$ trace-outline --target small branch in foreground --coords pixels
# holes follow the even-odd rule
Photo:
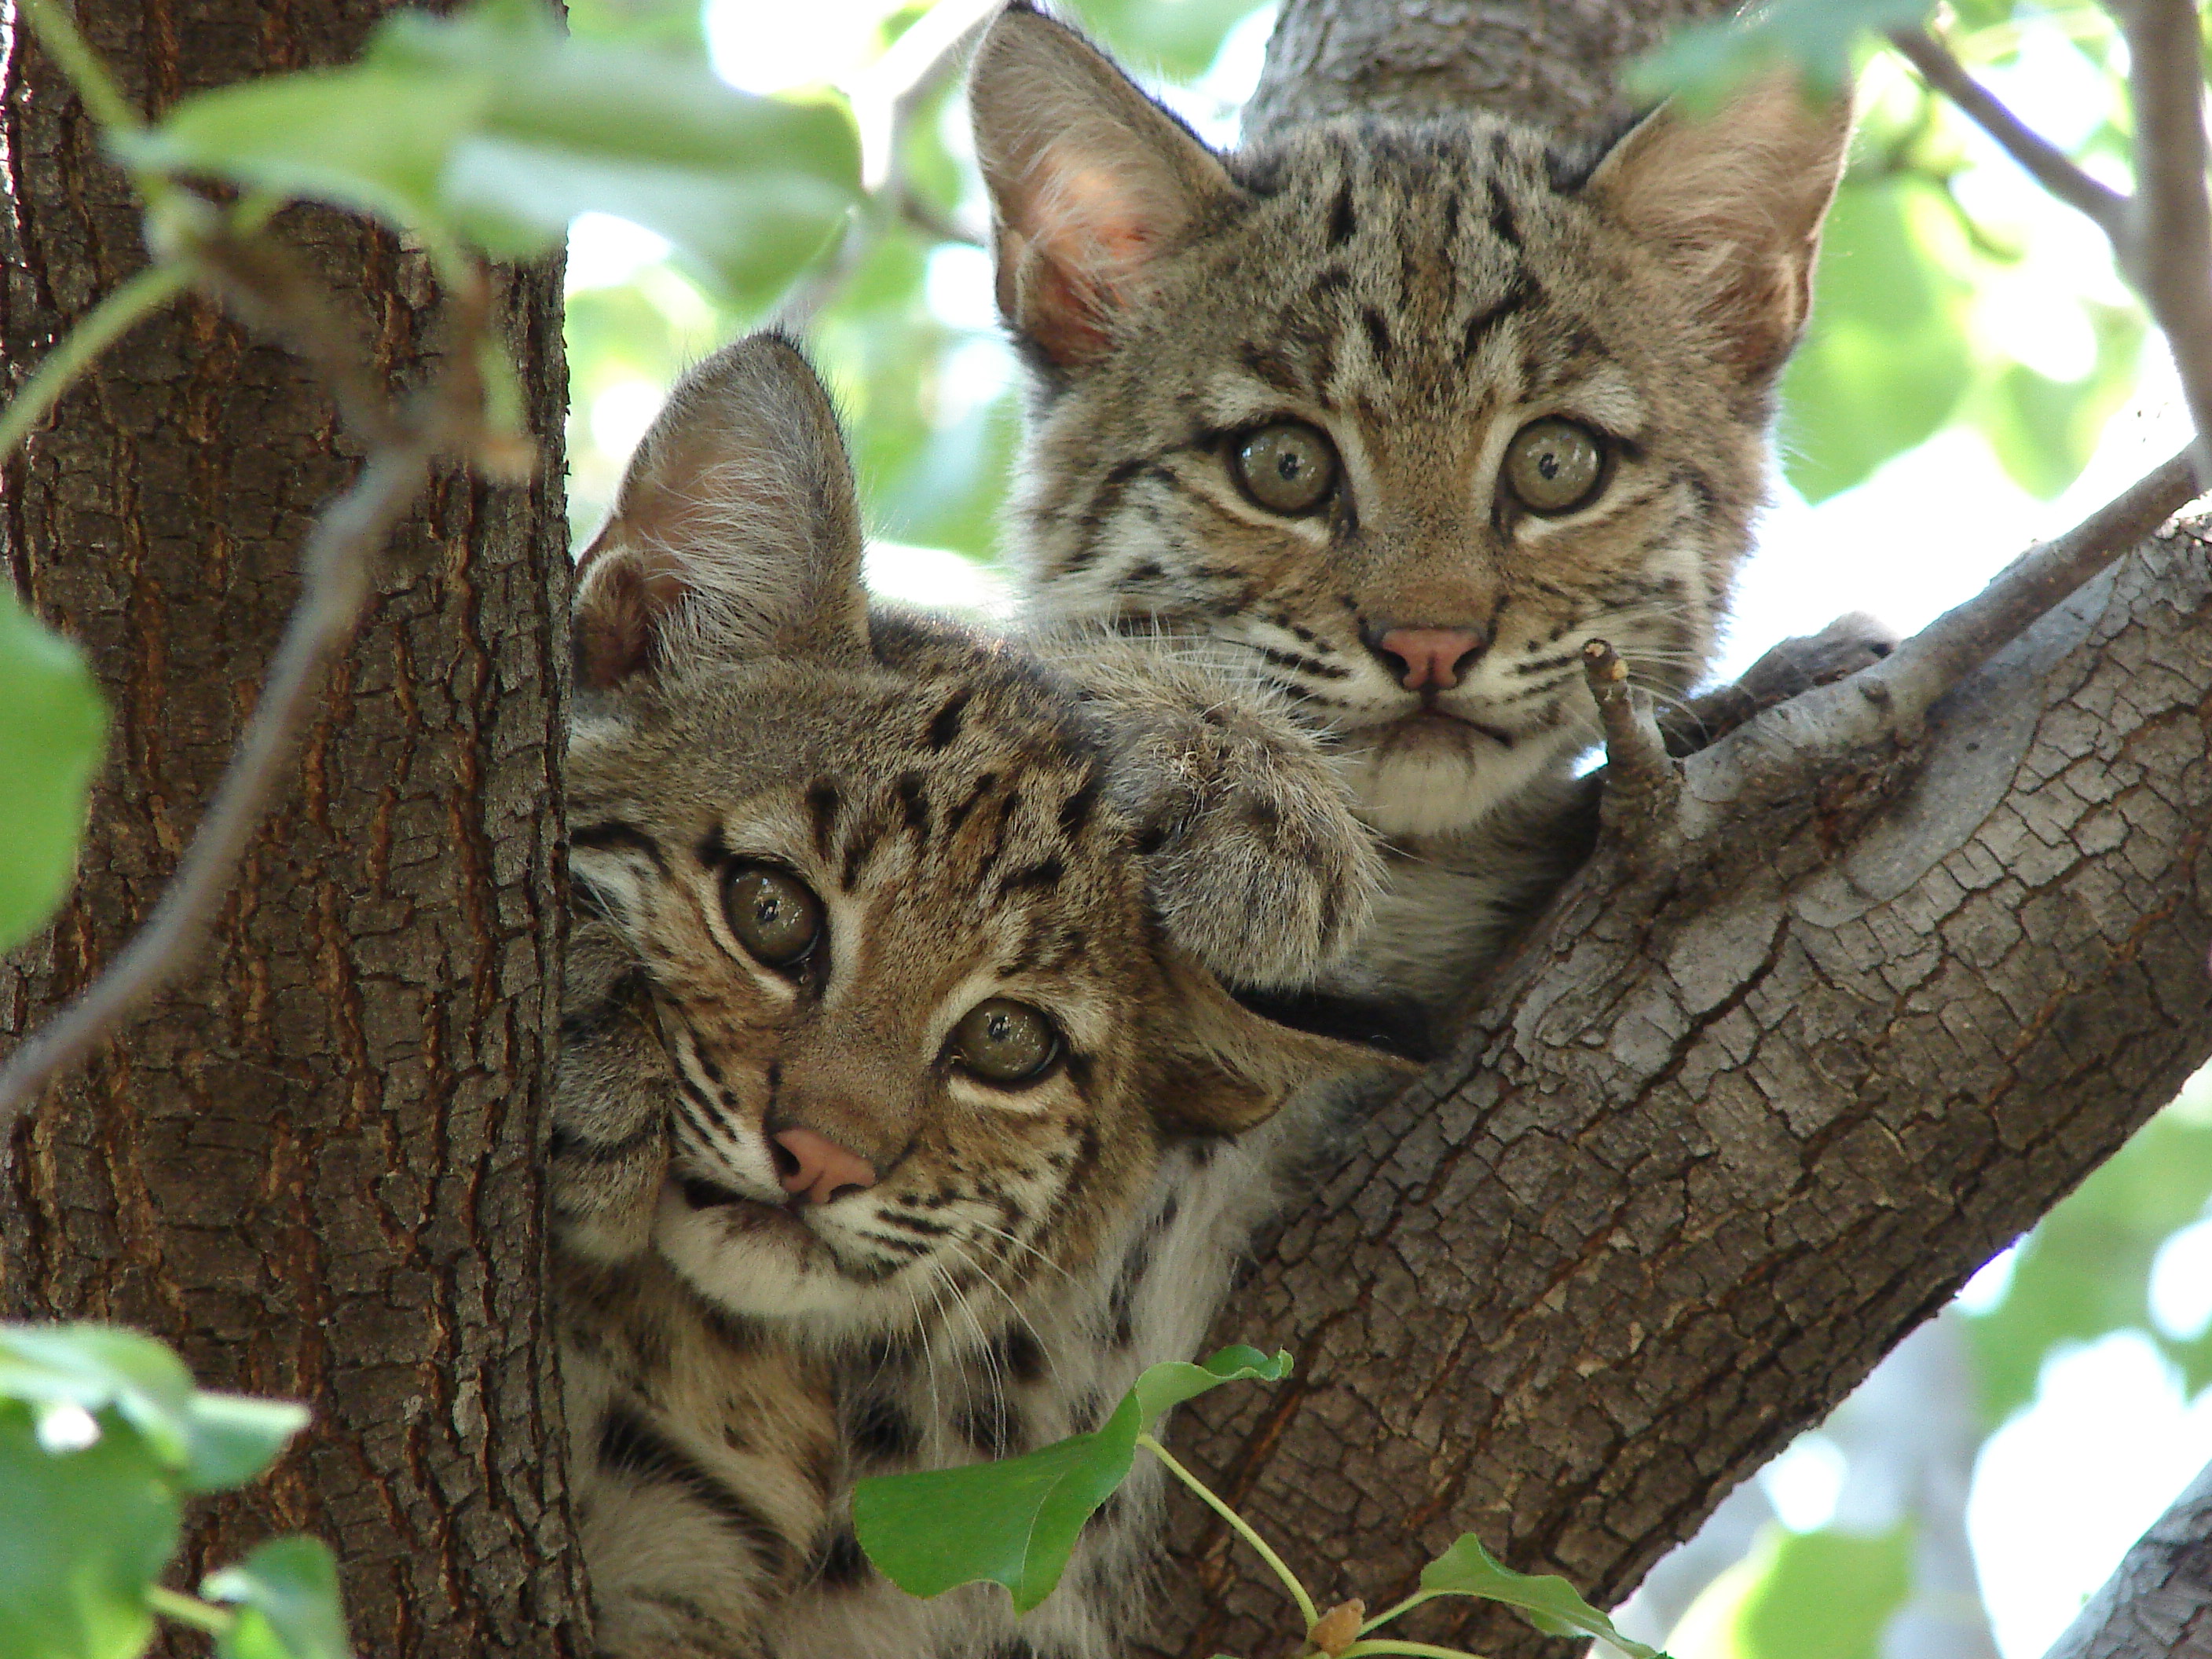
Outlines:
[[[2127,198],[2090,176],[2055,146],[2029,128],[1975,80],[1945,47],[1921,29],[1893,30],[1887,37],[1893,46],[1912,64],[1929,85],[1941,92],[1980,126],[2051,194],[2085,215],[2117,243],[2124,234],[2129,204]]]
[[[1680,816],[1680,777],[1648,704],[1628,684],[1628,666],[1607,641],[1592,639],[1582,647],[1585,679],[1596,704],[1604,733],[1607,763],[1601,810],[1604,829],[1622,842],[1634,861],[1645,862],[1657,855],[1674,839]]]
[[[372,557],[428,481],[432,459],[444,446],[443,433],[424,430],[404,445],[373,453],[356,483],[320,514],[305,550],[305,585],[252,714],[216,794],[153,915],[123,951],[76,1002],[23,1042],[0,1068],[0,1127],[19,1115],[52,1075],[82,1058],[179,976],[197,957],[319,692],[329,665],[350,642],[370,595]]]
[[[1863,679],[1881,684],[1890,701],[1889,719],[1899,726],[1914,723],[1940,697],[2081,586],[2149,536],[2199,493],[2190,451],[2173,457],[2069,530],[2027,550],[1996,576],[1981,592],[1942,616],[1899,647]]]
[[[67,388],[104,349],[188,286],[188,274],[174,265],[161,265],[144,270],[107,295],[63,337],[0,414],[0,459],[5,459],[40,423]]]
[[[2115,243],[2120,260],[2167,337],[2195,428],[2200,477],[2212,478],[2212,201],[2207,191],[2201,20],[2193,0],[2130,0],[2118,7],[2129,46],[2130,88],[2134,111],[2136,187],[2128,217],[2128,234]]]

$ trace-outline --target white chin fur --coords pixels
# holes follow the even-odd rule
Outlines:
[[[840,1273],[828,1258],[827,1247],[817,1242],[806,1245],[781,1231],[752,1236],[742,1229],[733,1230],[716,1208],[696,1210],[672,1184],[663,1189],[653,1232],[655,1248],[696,1291],[716,1304],[743,1315],[799,1320],[829,1338],[902,1328],[913,1322],[915,1303],[903,1286],[904,1270],[879,1284],[860,1284]]]
[[[1398,836],[1443,836],[1469,828],[1554,764],[1571,741],[1566,735],[1531,737],[1506,750],[1480,738],[1467,742],[1384,740],[1359,752],[1360,733],[1346,745],[1355,755],[1355,783],[1366,817],[1382,834]]]

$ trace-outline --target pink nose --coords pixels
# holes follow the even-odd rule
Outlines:
[[[1401,681],[1407,690],[1449,689],[1458,684],[1460,669],[1485,647],[1484,636],[1468,630],[1436,628],[1401,628],[1384,632],[1377,642],[1378,650],[1404,665]]]
[[[781,1184],[786,1192],[815,1204],[825,1204],[845,1190],[866,1188],[876,1183],[877,1173],[868,1161],[816,1131],[795,1127],[773,1134],[774,1158]]]

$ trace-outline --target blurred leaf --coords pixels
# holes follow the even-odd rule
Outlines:
[[[647,48],[697,61],[704,61],[708,53],[700,0],[565,0],[568,31],[575,40]]]
[[[1831,97],[1844,90],[1850,79],[1852,48],[1861,33],[1917,25],[1931,8],[1930,0],[1777,0],[1747,18],[1696,22],[1677,30],[1658,49],[1630,66],[1626,83],[1637,96],[1653,99],[1680,94],[1693,109],[1711,109],[1741,84],[1784,63],[1796,65],[1814,92]]]
[[[77,1449],[51,1453],[40,1441],[31,1405],[15,1398],[0,1401],[0,1659],[136,1659],[153,1634],[145,1593],[178,1546],[180,1524],[179,1501],[160,1459],[135,1426],[113,1408],[97,1414],[98,1437]]]
[[[191,1400],[188,1419],[191,1455],[183,1474],[185,1491],[197,1494],[223,1491],[244,1485],[264,1473],[309,1420],[309,1410],[296,1402],[253,1398],[230,1394],[199,1392]]]
[[[2023,489],[2048,500],[2073,483],[2094,451],[2108,418],[2125,402],[2136,382],[2143,327],[2139,315],[2129,307],[2090,307],[2097,338],[2097,361],[2089,374],[2075,382],[2055,381],[2021,364],[2006,364],[1977,404],[1976,422],[2008,473]]]
[[[1554,1575],[1528,1575],[1504,1566],[1471,1534],[1462,1535],[1443,1555],[1428,1564],[1420,1573],[1419,1586],[1425,1592],[1467,1595],[1512,1606],[1538,1629],[1550,1634],[1595,1636],[1636,1659],[1661,1659],[1656,1650],[1619,1634],[1607,1616],[1583,1600],[1565,1578]]]
[[[349,1648],[340,1602],[336,1562],[329,1548],[315,1539],[295,1536],[273,1540],[257,1547],[240,1563],[207,1577],[201,1594],[211,1600],[237,1604],[240,1613],[234,1629],[216,1644],[220,1659],[349,1659]]]
[[[27,1402],[35,1409],[64,1403],[93,1414],[112,1409],[137,1431],[149,1454],[171,1472],[186,1492],[206,1492],[237,1486],[262,1472],[309,1418],[305,1407],[292,1403],[197,1391],[183,1364],[163,1344],[136,1333],[106,1325],[0,1326],[0,1397]]]
[[[0,580],[0,953],[8,951],[39,930],[58,906],[73,878],[86,817],[86,797],[104,756],[106,708],[82,653],[75,645],[46,629],[25,610],[10,584]]]
[[[574,216],[595,210],[643,224],[690,252],[735,302],[764,303],[821,251],[858,197],[859,143],[842,105],[752,97],[722,84],[702,64],[634,45],[569,40],[535,0],[482,0],[449,18],[403,11],[380,25],[360,65],[241,83],[183,100],[149,132],[114,141],[131,166],[211,173],[255,187],[332,202],[441,240],[462,237],[501,257],[526,258],[554,245]]]
[[[1947,222],[1947,211],[1923,180],[1896,177],[1871,182],[1846,180],[1824,233],[1811,327],[1784,377],[1785,469],[1792,484],[1814,502],[1863,481],[1882,462],[1923,441],[1948,421],[1968,380],[1972,363],[1958,315],[1963,285],[1923,247],[1923,238]]]
[[[2043,1360],[2061,1342],[2088,1342],[2121,1328],[2152,1328],[2146,1295],[2150,1263],[2166,1237],[2199,1217],[2212,1193],[2212,1127],[2170,1111],[2154,1118],[2023,1240],[2005,1296],[1994,1310],[1967,1317],[1985,1422],[1993,1428],[2033,1399]],[[2212,1379],[2212,1358],[2203,1340],[2181,1345],[2154,1334],[2161,1351],[2184,1366],[2191,1389]]]
[[[1186,81],[1200,76],[1212,65],[1229,30],[1258,8],[1255,0],[1079,0],[1073,9],[1079,21],[1122,60],[1155,68],[1170,77]]]
[[[955,1468],[864,1479],[855,1483],[854,1527],[862,1548],[878,1569],[908,1594],[930,1597],[969,1582],[996,1582],[1008,1588],[1017,1612],[1030,1611],[1055,1588],[1084,1523],[1128,1475],[1139,1433],[1160,1412],[1227,1382],[1246,1379],[1279,1381],[1290,1371],[1287,1352],[1272,1358],[1242,1346],[1222,1349],[1200,1365],[1178,1362],[1152,1366],[1143,1372],[1103,1427],[1018,1457]]]
[[[1736,1616],[1737,1650],[1741,1659],[1878,1659],[1883,1632],[1911,1592],[1911,1528],[1903,1525],[1886,1534],[1867,1539],[1830,1529],[1769,1536],[1765,1568]]]

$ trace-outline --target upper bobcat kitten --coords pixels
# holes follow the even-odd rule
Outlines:
[[[568,764],[574,904],[552,1142],[556,1275],[574,1480],[603,1652],[635,1659],[949,1659],[1018,1653],[1107,1659],[1134,1607],[1146,1495],[1091,1532],[1068,1583],[1018,1628],[995,1588],[920,1603],[876,1579],[844,1518],[854,1475],[1003,1454],[1091,1427],[1143,1364],[1196,1348],[1244,1217],[1267,1199],[1267,1116],[1294,1085],[1375,1063],[1370,1052],[1262,1020],[1182,958],[1146,897],[1169,843],[1206,836],[1180,805],[1161,821],[1158,740],[1176,720],[1154,686],[1125,707],[994,641],[866,607],[851,477],[826,397],[793,349],[767,336],[724,351],[690,376],[638,452],[613,521],[586,556],[576,602],[580,707]],[[1225,749],[1191,757],[1199,772],[1233,775],[1253,757]]]
[[[1196,642],[1278,687],[1334,736],[1365,814],[1399,850],[1398,894],[1365,952],[1389,979],[1442,1000],[1491,949],[1512,907],[1579,857],[1565,769],[1598,735],[1577,653],[1587,638],[1607,638],[1663,702],[1698,679],[1762,496],[1776,379],[1807,315],[1817,233],[1844,160],[1848,108],[1808,108],[1786,82],[1768,82],[1702,123],[1662,108],[1599,155],[1564,153],[1541,133],[1482,114],[1416,123],[1339,119],[1223,156],[1213,153],[1075,33],[1020,5],[999,19],[979,47],[970,88],[979,155],[994,203],[999,301],[1034,374],[1011,528],[1036,616]]]

